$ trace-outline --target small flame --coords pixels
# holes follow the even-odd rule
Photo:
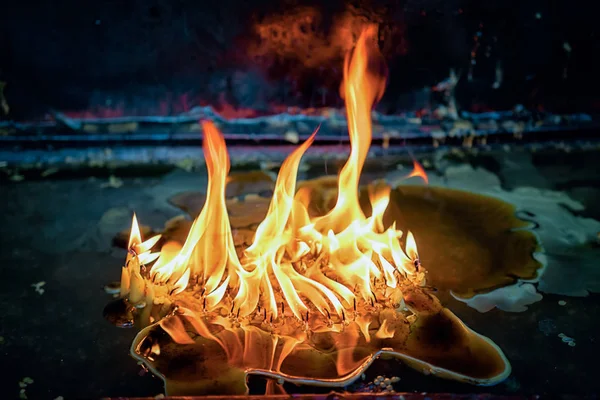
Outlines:
[[[151,263],[158,259],[161,253],[152,253],[151,249],[157,244],[161,237],[161,235],[157,235],[147,240],[142,242],[142,238],[135,213],[133,215],[129,241],[128,242],[128,254],[126,262],[126,266],[135,258],[138,263],[143,265]],[[125,275],[129,275],[125,269],[122,275],[122,282],[124,279],[127,283],[122,285],[122,291],[128,288],[129,284],[127,280],[131,277],[124,277]]]
[[[151,262],[157,259],[160,253],[150,253],[150,251],[160,239],[162,235],[157,235],[143,242],[136,216],[135,213],[133,215],[129,241],[128,242],[128,250],[136,256],[142,264]]]
[[[141,235],[136,215],[134,212],[132,219],[132,225],[130,233],[130,235],[128,243],[128,249],[132,249],[134,246],[138,245],[142,242]]]
[[[413,170],[407,177],[407,178],[416,177],[420,177],[427,184],[429,184],[429,180],[427,175],[424,169],[421,164],[417,161],[413,159]]]
[[[376,101],[382,96],[385,86],[385,78],[369,71],[369,61],[380,57],[375,41],[376,27],[372,26],[363,31],[359,38],[354,52],[347,55],[344,67],[344,79],[342,83],[342,91],[346,106],[351,147],[350,157],[340,172],[338,183],[338,197],[335,206],[330,213],[317,221],[317,230],[332,229],[336,232],[343,230],[349,225],[351,221],[364,219],[358,198],[359,179],[372,140],[371,109]]]

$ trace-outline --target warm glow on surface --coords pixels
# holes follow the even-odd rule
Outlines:
[[[212,122],[202,122],[204,135],[203,146],[208,172],[208,185],[205,205],[194,222],[183,246],[167,242],[159,253],[149,253],[148,241],[142,243],[135,215],[131,232],[130,248],[137,249],[138,261],[128,274],[124,267],[122,283],[125,287],[136,285],[136,292],[146,293],[145,301],[170,302],[170,296],[181,295],[186,299],[187,313],[212,313],[233,318],[240,324],[276,324],[293,317],[314,332],[339,330],[350,321],[354,320],[368,341],[370,320],[364,314],[379,307],[403,309],[403,287],[424,284],[424,272],[420,267],[416,244],[412,234],[408,233],[402,245],[403,233],[393,226],[385,228],[383,218],[390,199],[390,187],[382,185],[371,185],[368,192],[373,214],[365,216],[359,202],[359,180],[371,142],[371,108],[384,92],[385,79],[374,66],[379,59],[375,28],[369,28],[362,33],[353,52],[346,58],[341,89],[346,103],[351,149],[349,158],[338,176],[338,195],[334,207],[326,215],[311,217],[308,211],[310,196],[301,191],[296,195],[297,174],[301,158],[313,141],[317,131],[290,155],[281,166],[268,212],[257,228],[251,245],[245,249],[235,245],[226,205],[225,192],[230,164],[223,137]],[[147,274],[148,281],[142,286],[139,266],[158,258]],[[377,334],[383,337],[393,336],[393,328],[383,323]],[[415,162],[415,176],[427,177],[421,167]]]

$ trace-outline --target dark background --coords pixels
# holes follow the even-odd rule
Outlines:
[[[0,81],[6,82],[4,94],[11,111],[4,118],[20,119],[38,118],[51,108],[95,116],[155,114],[170,115],[187,111],[195,105],[211,105],[230,116],[254,115],[249,111],[274,112],[289,106],[307,107],[342,106],[338,93],[343,55],[352,44],[361,24],[369,21],[379,24],[381,48],[389,67],[388,89],[379,109],[387,114],[428,107],[431,87],[448,77],[450,68],[455,68],[460,78],[456,93],[460,109],[476,111],[506,109],[520,103],[529,108],[561,112],[593,112],[599,108],[598,14],[588,4],[576,1],[508,0],[406,0],[402,1],[220,0],[97,0],[25,0],[6,3],[0,13]],[[498,65],[502,67],[502,83],[498,89],[492,89]]]

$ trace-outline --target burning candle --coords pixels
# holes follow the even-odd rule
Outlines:
[[[130,292],[128,297],[130,302],[135,305],[137,305],[141,303],[145,296],[146,283],[144,279],[141,275],[139,269],[139,263],[134,260],[130,265],[131,280],[130,281]]]
[[[126,267],[122,267],[121,276],[120,293],[121,297],[125,297],[129,294],[130,284],[130,270]]]

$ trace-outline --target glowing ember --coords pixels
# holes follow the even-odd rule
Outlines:
[[[385,80],[371,69],[378,56],[374,27],[363,31],[352,54],[346,58],[342,91],[346,104],[351,145],[350,155],[337,180],[337,198],[332,209],[324,215],[312,216],[308,210],[314,190],[295,190],[300,159],[312,143],[316,132],[287,158],[281,166],[267,213],[256,229],[250,246],[235,242],[225,196],[230,164],[223,137],[211,122],[202,122],[204,137],[203,146],[208,172],[208,186],[204,207],[192,225],[185,243],[166,242],[159,253],[150,253],[159,236],[143,242],[134,216],[126,266],[122,269],[121,295],[125,302],[140,309],[136,317],[139,325],[148,326],[132,351],[147,362],[171,353],[167,344],[155,341],[150,333],[159,326],[177,345],[217,347],[211,354],[223,354],[228,364],[244,370],[267,371],[265,376],[290,378],[293,372],[326,384],[341,384],[371,362],[379,350],[385,347],[393,354],[408,353],[420,354],[421,360],[429,357],[409,335],[436,321],[452,331],[451,339],[460,342],[469,355],[477,349],[487,349],[488,370],[476,364],[480,371],[471,376],[466,371],[446,372],[452,378],[485,382],[493,377],[504,377],[509,368],[503,356],[487,343],[481,344],[451,313],[440,306],[436,299],[420,289],[425,283],[425,270],[420,263],[414,236],[384,225],[383,217],[390,200],[390,188],[385,185],[371,185],[368,192],[372,213],[366,217],[359,203],[359,179],[371,142],[371,107],[382,96]],[[332,345],[336,348],[333,369],[317,355]],[[416,161],[413,176],[428,177]],[[410,365],[431,365],[410,357]],[[296,364],[302,369],[311,364],[312,371],[297,371]],[[443,365],[441,354],[437,359]]]

